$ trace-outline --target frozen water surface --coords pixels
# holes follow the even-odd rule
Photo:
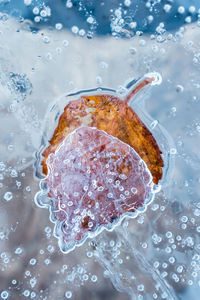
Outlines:
[[[188,7],[187,1],[167,1],[162,5],[161,1],[147,1],[145,10],[138,5],[139,11],[134,15],[133,1],[113,2],[113,9],[103,2],[101,6],[107,13],[105,19],[97,16],[97,11],[83,1],[65,1],[65,9],[48,2],[32,1],[27,0],[18,4],[13,1],[1,1],[0,38],[0,184],[0,299],[184,299],[199,299],[200,283],[200,157],[199,153],[200,137],[200,81],[200,48],[199,3],[193,0]],[[56,120],[55,111],[61,113],[67,101],[66,95],[93,88],[104,87],[116,90],[119,97],[123,97],[129,82],[136,80],[148,72],[159,72],[162,76],[162,83],[158,86],[147,87],[137,95],[131,105],[149,128],[163,151],[165,161],[169,156],[169,169],[162,181],[162,187],[146,210],[133,219],[125,219],[112,232],[105,230],[98,235],[87,239],[83,245],[66,254],[61,251],[55,238],[54,225],[49,219],[49,211],[37,206],[33,199],[40,188],[38,175],[42,173],[36,163],[41,144],[54,131]],[[63,17],[70,9],[75,19],[66,24]],[[144,22],[134,19],[139,13]],[[60,107],[53,110],[54,103],[59,103]],[[155,21],[155,28],[146,23]],[[112,34],[104,35],[106,30]]]

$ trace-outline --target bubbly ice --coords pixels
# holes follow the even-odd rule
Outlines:
[[[153,187],[152,177],[145,163],[135,151],[135,150],[128,145],[102,131],[88,127],[80,127],[68,135],[56,151],[55,154],[51,154],[47,160],[48,172],[47,178],[45,179],[49,188],[49,195],[53,200],[51,206],[51,210],[53,219],[56,223],[56,232],[59,238],[61,247],[63,251],[69,251],[77,244],[82,243],[87,237],[96,235],[104,228],[111,229],[126,215],[132,215],[136,212],[138,208],[144,207],[152,197]]]

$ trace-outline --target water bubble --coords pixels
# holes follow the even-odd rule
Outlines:
[[[46,228],[45,226],[45,231],[47,234],[51,233],[52,230],[51,229],[48,225]]]
[[[38,13],[39,15],[39,11],[40,11],[38,7],[36,5],[33,9],[33,14],[37,15]]]
[[[150,126],[152,130],[158,125],[158,121],[156,120],[154,120],[150,125]]]
[[[90,15],[87,19],[87,21],[89,24],[93,24],[95,21],[95,19],[91,16]]]
[[[6,291],[2,291],[1,294],[1,299],[8,299],[9,295],[9,293],[5,290]]]
[[[44,36],[43,38],[43,42],[46,44],[49,44],[50,42],[50,38],[48,36]]]
[[[172,232],[168,231],[166,234],[166,236],[167,238],[171,238],[172,236]]]
[[[61,30],[63,27],[64,26],[60,23],[57,23],[55,26],[56,30]]]
[[[29,297],[30,295],[30,291],[29,290],[25,290],[23,293],[23,294],[25,297]]]
[[[32,265],[35,265],[37,261],[35,258],[32,258],[30,261],[31,266]]]
[[[30,279],[30,284],[32,288],[34,288],[37,282],[36,278],[35,277]]]
[[[44,262],[47,266],[48,265],[51,263],[51,260],[47,258],[47,259],[44,260]]]
[[[55,250],[54,246],[50,245],[48,245],[47,248],[48,252],[53,253]]]
[[[134,55],[137,53],[137,49],[133,47],[130,47],[129,50],[130,53]]]
[[[0,171],[4,171],[6,166],[5,165],[3,162],[0,162]]]
[[[166,13],[170,12],[171,8],[171,5],[167,4],[165,4],[163,8]]]
[[[14,169],[12,169],[10,175],[10,176],[14,178],[18,176],[18,172]]]
[[[89,276],[86,274],[83,275],[83,280],[86,281],[88,280]]]
[[[79,28],[76,26],[72,26],[71,31],[73,32],[71,33],[77,34],[79,32]]]
[[[175,259],[174,257],[170,257],[169,260],[169,261],[172,265],[173,263],[174,265]]]
[[[186,216],[182,216],[180,220],[182,220],[180,221],[186,223],[188,221],[188,217]]]
[[[80,29],[79,32],[79,36],[84,37],[86,33],[87,32],[83,29]]]
[[[68,299],[70,299],[72,296],[72,292],[70,291],[66,291],[65,293],[65,297]]]
[[[141,284],[137,286],[137,290],[140,291],[144,291],[144,286],[145,285]]]
[[[170,150],[170,154],[174,155],[177,154],[177,149],[175,148],[171,148]]]
[[[11,72],[10,72],[9,76],[10,80],[8,84],[8,87],[14,95],[16,100],[19,102],[24,100],[29,93],[29,96],[32,92],[32,84],[26,74],[22,74]]]
[[[31,292],[31,296],[30,294],[31,299],[32,299],[36,297],[36,293],[35,292]]]
[[[190,24],[192,20],[191,16],[187,16],[185,19],[185,22],[189,24],[189,22]]]
[[[137,26],[137,22],[131,22],[129,25],[131,29],[135,29]]]
[[[157,261],[155,261],[153,265],[155,266],[153,267],[157,269],[159,267],[160,263]]]
[[[32,0],[24,0],[24,3],[26,6],[30,6],[32,2]]]
[[[99,85],[103,84],[102,83],[102,78],[99,76],[97,76],[96,79],[96,83]]]
[[[47,16],[47,11],[45,10],[41,10],[40,12],[40,16],[44,18]]]
[[[98,278],[97,277],[96,275],[92,275],[91,277],[91,281],[94,282],[96,282]]]
[[[183,92],[184,91],[184,87],[182,85],[178,85],[176,86],[176,90],[179,94],[179,92]]]
[[[13,196],[12,192],[6,192],[4,195],[4,200],[7,202],[11,201],[13,197]]]
[[[195,13],[196,9],[195,6],[191,6],[189,7],[189,11],[191,14]]]
[[[185,13],[185,9],[184,6],[179,6],[178,9],[178,13],[183,14]]]
[[[124,4],[127,8],[128,7],[131,5],[131,0],[124,0]]]
[[[63,40],[62,45],[63,43],[63,46],[67,47],[69,45],[69,41],[67,40]]]
[[[66,3],[66,7],[68,8],[72,8],[73,4],[71,0],[67,0]]]
[[[18,247],[15,251],[15,254],[21,254],[22,252],[22,248]]]

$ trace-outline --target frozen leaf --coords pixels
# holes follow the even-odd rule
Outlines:
[[[87,127],[83,126],[68,134],[61,144],[56,150],[54,154],[50,154],[47,160],[48,174],[46,179],[49,189],[49,194],[53,199],[51,211],[52,211],[53,219],[56,223],[56,232],[59,237],[61,248],[65,251],[71,250],[76,245],[81,243],[89,236],[93,236],[97,234],[104,228],[112,229],[124,215],[132,215],[140,207],[144,206],[152,197],[152,192],[153,186],[152,177],[146,165],[133,148],[108,134],[95,128]]]

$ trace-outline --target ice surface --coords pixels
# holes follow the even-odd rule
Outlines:
[[[199,147],[200,143],[199,92],[200,85],[199,78],[199,22],[185,25],[174,32],[146,35],[140,33],[131,39],[115,39],[108,37],[81,38],[79,33],[73,34],[64,29],[60,30],[44,27],[34,32],[29,29],[34,24],[20,19],[15,20],[5,15],[0,20],[1,60],[0,127],[0,192],[1,196],[0,225],[0,298],[17,299],[64,299],[68,297],[79,299],[108,299],[199,299],[200,277],[199,257],[200,247],[200,203],[199,174],[200,164]],[[144,73],[156,71],[162,74],[163,81],[161,85],[141,94],[132,104],[135,110],[141,113],[145,108],[152,117],[152,133],[162,124],[173,139],[174,144],[170,152],[174,159],[174,171],[163,185],[162,191],[157,195],[146,211],[128,222],[124,220],[121,227],[111,232],[105,230],[95,238],[67,254],[61,253],[53,233],[53,225],[49,220],[49,212],[36,206],[33,199],[39,188],[39,181],[34,176],[32,164],[35,159],[34,154],[38,151],[43,132],[45,115],[57,98],[64,94],[94,87],[103,86],[121,90],[120,86],[125,87],[130,80],[141,77]],[[32,93],[27,93],[25,99],[17,102],[16,97],[20,96],[19,89],[16,94],[9,86],[11,72],[15,74],[25,74],[32,86]],[[110,284],[111,280],[115,288]]]

